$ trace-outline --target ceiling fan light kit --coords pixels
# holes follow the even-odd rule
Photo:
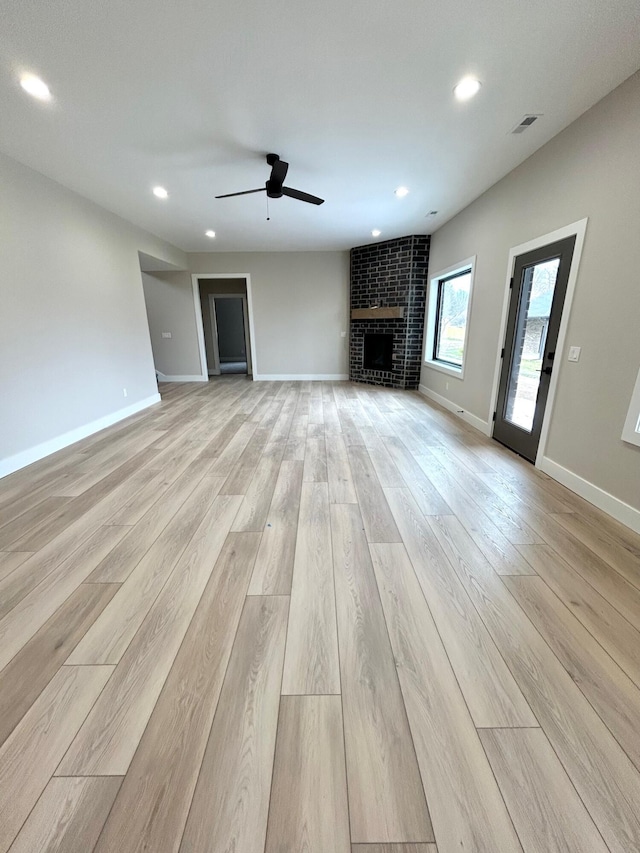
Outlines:
[[[284,186],[284,181],[288,172],[289,164],[281,159],[277,154],[269,153],[266,157],[267,164],[271,167],[271,174],[264,187],[250,190],[216,196],[216,199],[226,198],[262,192],[266,192],[268,198],[279,198],[285,196],[311,204],[320,205],[324,203],[324,199],[293,188]]]

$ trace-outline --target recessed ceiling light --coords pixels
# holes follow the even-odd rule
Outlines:
[[[157,197],[161,199],[167,199],[169,194],[165,188],[161,186],[157,186],[153,188],[153,194]]]
[[[409,190],[408,188],[404,186],[400,186],[394,191],[396,196],[400,198],[402,198],[408,195],[409,194]]]
[[[480,81],[473,77],[468,76],[463,78],[454,88],[454,93],[457,99],[461,101],[465,101],[471,98],[477,94],[481,86]]]
[[[34,74],[26,73],[20,79],[20,86],[28,93],[39,100],[46,101],[51,100],[51,94],[47,84]]]
[[[206,236],[213,239],[216,236],[215,231],[211,230],[207,230],[205,233]]]
[[[378,237],[380,236],[382,232],[378,229],[374,229],[371,233],[373,237]]]

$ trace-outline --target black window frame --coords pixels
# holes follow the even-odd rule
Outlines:
[[[446,365],[458,370],[462,370],[464,359],[464,348],[466,345],[466,335],[469,311],[469,302],[467,305],[467,312],[465,320],[465,330],[463,350],[461,363],[447,360],[437,355],[440,338],[440,326],[442,302],[442,292],[447,283],[462,276],[472,275],[473,269],[472,265],[442,277],[437,280],[437,287],[436,306],[433,330],[433,338],[432,361]]]

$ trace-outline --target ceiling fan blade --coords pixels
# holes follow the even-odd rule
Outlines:
[[[245,191],[233,193],[217,196],[214,198],[218,199],[238,196],[266,191],[266,187],[262,187],[262,188]]]
[[[274,185],[282,186],[286,176],[289,166],[288,162],[278,159],[273,163],[270,180]]]
[[[323,204],[324,200],[320,198],[304,192],[288,187],[282,187],[282,191],[283,195],[305,202],[317,205]]]

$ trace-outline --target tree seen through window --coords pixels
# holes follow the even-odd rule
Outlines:
[[[471,270],[467,270],[449,277],[441,279],[438,283],[438,293],[436,327],[434,347],[434,359],[462,367],[466,326],[468,313],[471,278]]]

